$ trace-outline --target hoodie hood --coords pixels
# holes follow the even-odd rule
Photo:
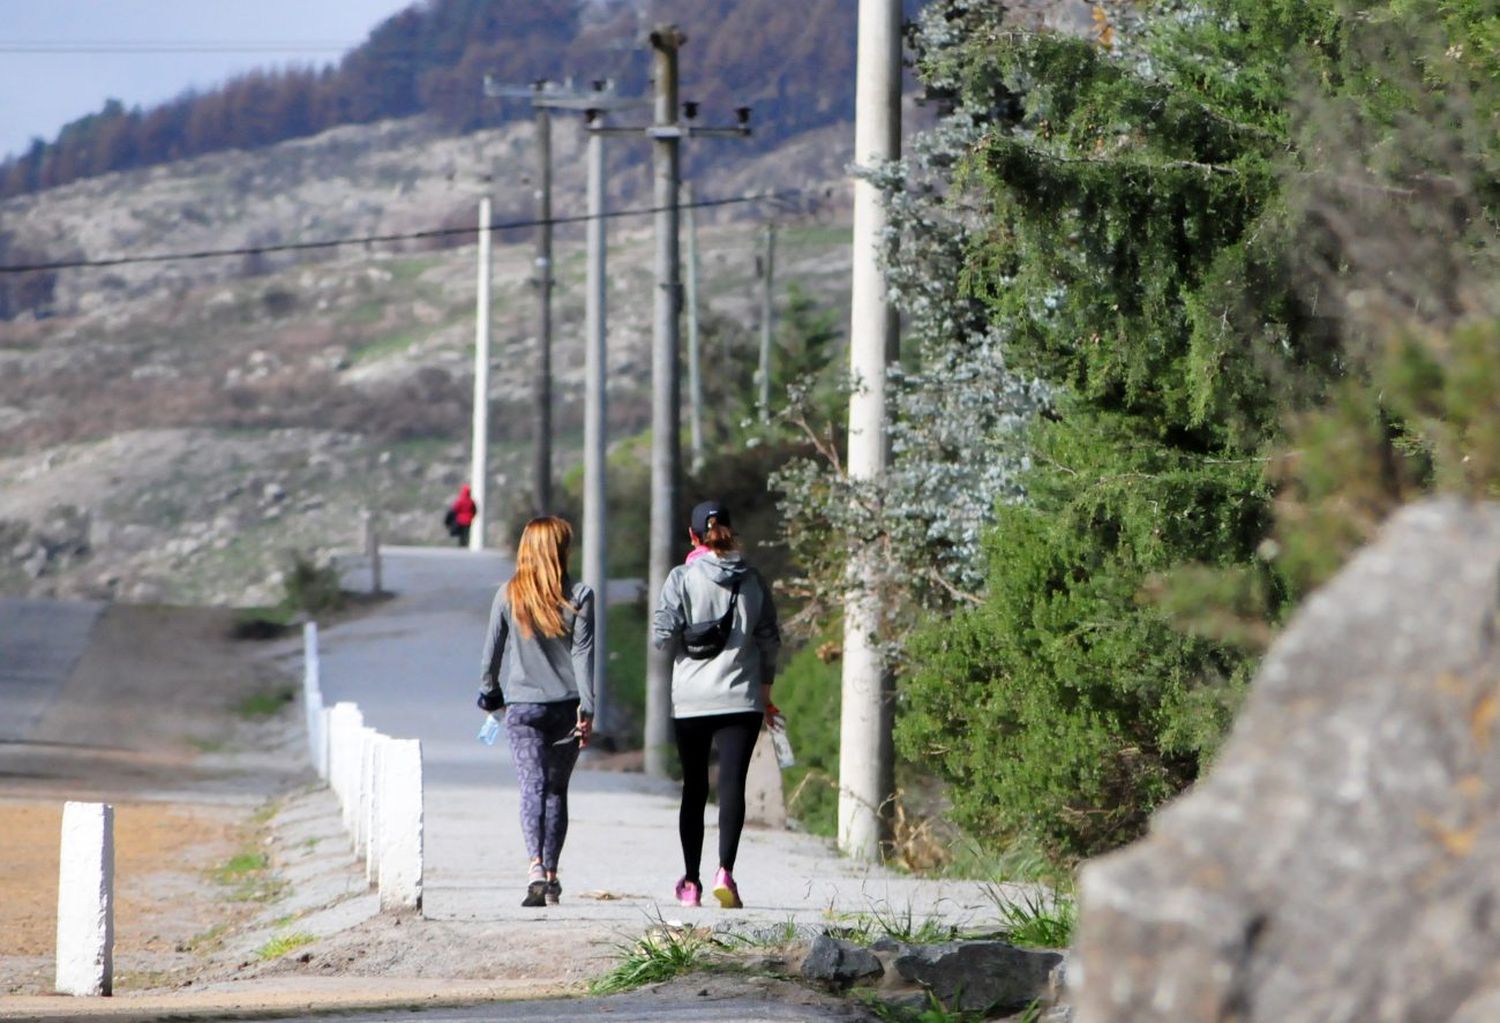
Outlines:
[[[704,573],[716,583],[727,588],[732,586],[748,572],[749,567],[739,552],[729,552],[722,555],[709,551],[705,548],[703,553],[691,558],[690,564],[693,571]]]

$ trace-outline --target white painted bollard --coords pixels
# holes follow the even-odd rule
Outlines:
[[[365,727],[361,732],[359,743],[359,784],[354,823],[351,834],[355,854],[360,857],[368,856],[369,836],[369,824],[374,784],[374,751],[381,734],[373,728]]]
[[[354,812],[359,802],[359,781],[361,758],[361,736],[363,725],[362,715],[357,706],[349,702],[340,702],[331,709],[329,720],[329,777],[330,785],[340,802],[344,827],[349,833],[353,834]]]
[[[114,847],[113,838],[113,806],[97,803],[65,802],[61,830],[55,986],[60,993],[77,996],[111,995],[112,991],[113,903]]]
[[[373,886],[379,882],[379,860],[381,851],[380,834],[381,799],[385,766],[384,751],[392,740],[378,731],[371,747],[371,769],[368,810],[365,833],[367,883]]]
[[[409,739],[390,739],[382,746],[380,757],[381,767],[377,842],[378,884],[382,909],[420,908],[422,895],[424,826],[421,741]]]
[[[303,700],[305,716],[305,725],[309,747],[309,756],[316,770],[318,766],[317,746],[316,742],[318,719],[322,706],[317,623],[311,621],[304,623],[304,659]]]
[[[320,778],[326,783],[329,779],[328,756],[328,726],[330,709],[322,705],[321,695],[318,696],[316,711],[310,718],[309,742],[313,764]]]

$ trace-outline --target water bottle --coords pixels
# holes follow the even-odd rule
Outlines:
[[[488,714],[478,734],[477,738],[486,745],[493,745],[500,731],[500,723],[493,714]]]
[[[786,732],[786,722],[783,715],[776,713],[772,718],[770,730],[774,751],[780,768],[785,769],[795,765],[795,760],[792,748]]]

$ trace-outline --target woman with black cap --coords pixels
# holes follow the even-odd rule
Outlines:
[[[686,870],[674,890],[680,905],[700,906],[703,888],[700,875],[710,750],[718,742],[719,864],[712,891],[723,908],[742,908],[733,870],[746,811],[745,783],[754,746],[762,723],[776,710],[769,699],[780,645],[779,624],[768,584],[741,556],[727,509],[718,501],[706,501],[693,508],[689,533],[694,548],[683,565],[675,567],[667,577],[652,621],[655,645],[673,651],[672,704],[674,733],[684,775],[678,827]]]

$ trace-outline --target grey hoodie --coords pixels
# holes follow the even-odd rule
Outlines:
[[[673,717],[684,718],[765,710],[761,685],[773,683],[780,644],[779,626],[769,587],[757,571],[735,551],[722,555],[707,553],[672,569],[665,581],[653,619],[654,642],[658,649],[669,648],[674,656],[672,683]],[[680,639],[685,625],[720,618],[728,608],[734,581],[742,580],[732,631],[724,649],[712,659],[696,660],[686,656]]]
[[[592,589],[580,583],[570,585],[564,580],[569,602],[580,610],[576,613],[566,607],[563,612],[564,633],[561,637],[523,636],[515,627],[507,597],[507,585],[501,585],[494,598],[481,663],[481,694],[500,689],[505,703],[550,703],[578,699],[583,713],[594,714],[593,670],[595,597]]]

